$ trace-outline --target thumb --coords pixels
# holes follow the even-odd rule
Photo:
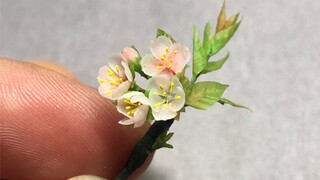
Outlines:
[[[110,179],[114,178],[124,164],[136,142],[142,137],[148,127],[147,125],[137,129],[121,126],[117,122],[124,117],[120,116],[111,102],[106,100],[99,95],[96,90],[66,76],[46,68],[34,64],[4,59],[0,59],[0,122],[1,178],[10,179],[65,179],[82,174],[92,174]]]

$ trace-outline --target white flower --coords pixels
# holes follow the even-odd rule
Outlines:
[[[130,47],[127,47],[123,49],[121,53],[124,58],[128,61],[135,61],[138,56],[139,58],[139,56],[138,52],[134,49]]]
[[[176,76],[171,77],[165,74],[160,74],[162,75],[152,77],[148,82],[148,89],[150,89],[149,97],[150,105],[152,109],[153,117],[154,115],[155,120],[166,120],[174,118],[177,114],[178,111],[184,106],[185,102],[185,93],[181,84]]]
[[[171,75],[171,76],[179,72],[182,72],[185,66],[190,59],[190,54],[189,49],[185,46],[181,44],[177,43],[172,44],[171,40],[164,36],[159,36],[157,39],[151,42],[151,47],[150,47],[152,54],[148,54],[144,56],[141,60],[142,71],[146,74],[150,76],[152,76],[156,75],[160,73],[165,73]]]
[[[100,84],[99,88],[98,89],[101,95],[112,100],[115,100],[121,96],[126,92],[128,91],[131,85],[132,79],[133,79],[132,74],[128,65],[124,58],[119,54],[114,54],[114,56],[113,54],[109,60],[108,65],[109,66],[104,66],[99,69],[99,73],[98,80]]]
[[[146,120],[149,108],[149,101],[147,97],[142,93],[141,92],[133,91],[134,92],[129,92],[125,94],[118,99],[117,108],[118,111],[128,117],[118,122],[123,125],[127,125],[134,124],[134,127],[139,127],[143,125]]]

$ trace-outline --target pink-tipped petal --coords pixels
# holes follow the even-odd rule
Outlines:
[[[160,73],[165,67],[161,68],[157,67],[158,65],[158,61],[160,60],[157,60],[152,54],[148,54],[146,55],[141,59],[140,63],[142,67],[142,71],[146,74],[150,76],[153,76]]]
[[[172,46],[170,49],[170,54],[174,54],[175,51],[176,53],[177,54],[171,56],[173,56],[172,68],[170,69],[176,73],[181,72],[182,72],[185,66],[188,62],[189,61],[191,56],[190,52],[187,47],[184,46],[178,43],[177,43],[173,45]]]
[[[151,42],[151,46],[150,48],[153,55],[158,59],[160,59],[166,52],[166,48],[170,48],[170,47],[172,44],[171,40],[164,36],[159,36],[159,37]]]
[[[126,81],[122,83],[116,88],[118,89],[115,89],[112,95],[113,100],[115,100],[119,98],[121,96],[126,92],[128,91],[131,85],[131,82],[127,81]]]
[[[127,79],[132,82],[133,81],[133,77],[130,69],[127,63],[123,61],[122,60],[121,64],[124,69],[125,76],[125,77],[122,77],[125,78],[126,76]]]
[[[117,99],[113,97],[112,94],[115,88],[114,86],[109,84],[110,83],[104,83],[100,84],[100,85],[98,89],[99,92],[102,96],[112,100],[116,100]]]
[[[100,80],[103,79],[101,80],[106,80],[110,79],[110,77],[108,73],[108,68],[110,67],[106,66],[104,66],[100,68],[99,71],[98,82],[101,84]]]
[[[113,54],[109,59],[108,63],[110,68],[116,73],[117,73],[116,65],[117,66],[118,66],[120,74],[119,74],[121,77],[125,77],[124,68],[121,63],[122,61],[126,61],[125,60],[120,54]]]
[[[134,49],[130,47],[127,47],[123,49],[121,53],[124,58],[129,61],[135,61],[135,59],[139,56],[138,52]]]

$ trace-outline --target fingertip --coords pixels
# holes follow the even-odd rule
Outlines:
[[[60,74],[64,76],[72,79],[76,79],[75,75],[73,75],[70,71],[65,68],[61,66],[56,64],[49,61],[39,60],[29,60],[31,61],[27,61],[34,64],[48,69],[59,73]]]

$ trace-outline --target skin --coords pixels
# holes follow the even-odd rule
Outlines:
[[[31,63],[0,58],[0,150],[1,154],[0,173],[0,178],[9,179],[65,179],[84,174],[91,174],[109,179],[113,179],[120,171],[130,154],[131,150],[135,144],[144,134],[149,126],[146,122],[143,127],[135,128],[119,125],[118,121],[124,117],[116,111],[115,107],[111,102],[99,95],[97,90],[78,81],[70,72],[59,66],[43,61],[38,61]],[[140,175],[147,167],[153,157],[150,157],[147,163],[135,173],[132,179]]]

